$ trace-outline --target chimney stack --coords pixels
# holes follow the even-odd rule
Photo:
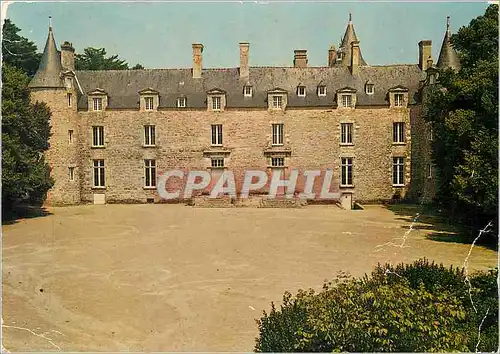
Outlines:
[[[335,64],[337,60],[337,52],[334,45],[331,45],[329,50],[328,53],[328,65],[329,67],[333,67]]]
[[[74,71],[75,69],[75,50],[70,42],[66,41],[61,45],[61,64],[64,69]]]
[[[299,68],[306,68],[307,66],[308,61],[307,58],[307,50],[294,50],[294,59],[293,64],[294,62],[294,67]]]
[[[201,78],[202,70],[202,59],[203,45],[198,43],[194,43],[193,45],[192,43],[193,54],[193,58],[192,77],[195,78]]]
[[[351,73],[354,77],[354,75],[358,75],[359,71],[359,60],[360,54],[359,41],[355,41],[351,42]]]
[[[432,56],[431,55],[432,45],[432,41],[430,40],[423,40],[418,43],[419,47],[419,66],[422,71],[424,71],[428,68],[427,59]]]
[[[243,78],[248,79],[249,75],[249,43],[244,42],[240,42],[239,44],[240,52],[240,68],[239,70],[240,78]]]

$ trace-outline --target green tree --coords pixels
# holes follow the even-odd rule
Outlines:
[[[16,25],[12,23],[10,19],[6,19],[3,24],[2,33],[3,37],[2,42],[2,48],[3,62],[15,67],[22,69],[28,76],[32,77],[37,71],[41,58],[41,54],[37,52],[37,47],[33,42],[19,35],[20,30]]]
[[[144,66],[138,63],[130,69],[134,70],[138,70],[145,69]]]
[[[438,200],[455,217],[471,230],[471,235],[477,235],[478,229],[482,228],[491,220],[495,227],[487,234],[490,242],[494,242],[496,237],[498,210],[498,27],[498,5],[490,5],[484,15],[473,19],[468,26],[462,27],[452,38],[452,42],[460,57],[462,68],[458,73],[447,69],[439,74],[439,85],[431,90],[429,103],[426,108],[425,118],[432,123],[436,138],[433,147],[433,159],[438,169],[439,185]]]
[[[48,149],[48,141],[50,134],[49,118],[51,114],[49,108],[43,103],[32,104],[27,86],[30,79],[21,69],[15,68],[4,62],[2,69],[3,84],[2,91],[2,207],[3,215],[11,215],[16,205],[20,203],[27,203],[33,205],[41,205],[45,199],[47,192],[53,183],[48,165],[45,161],[43,153]]]
[[[113,55],[109,57],[106,57],[106,50],[103,48],[95,48],[89,47],[84,49],[84,54],[77,54],[75,61],[76,70],[125,70],[129,69],[128,63],[126,61],[119,58],[118,55]]]

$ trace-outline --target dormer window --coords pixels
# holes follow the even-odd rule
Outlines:
[[[397,107],[402,107],[403,105],[404,95],[399,93],[394,95],[394,105]]]
[[[180,108],[186,108],[187,105],[187,101],[186,97],[181,97],[177,98],[177,107]]]
[[[327,86],[322,85],[318,86],[318,91],[317,89],[318,95],[319,97],[323,97],[326,96],[326,87]]]
[[[252,97],[253,93],[252,86],[248,85],[247,85],[245,86],[244,87],[244,97]]]
[[[348,87],[343,88],[336,91],[337,95],[337,104],[338,108],[342,109],[345,108],[354,108],[356,105],[356,89]]]
[[[306,90],[305,86],[298,86],[297,89],[297,95],[300,97],[305,97],[306,95]]]
[[[389,89],[388,96],[391,109],[392,108],[403,108],[407,107],[408,103],[408,88],[400,85]]]
[[[152,88],[147,88],[140,91],[139,92],[139,107],[141,111],[153,111],[157,110],[159,103],[159,95],[158,91],[157,91]]]
[[[217,88],[216,88],[209,90],[207,93],[207,109],[216,112],[224,111],[226,103],[225,95],[225,91],[222,90]]]
[[[340,97],[342,97],[342,107],[351,107],[352,105],[352,95],[348,94],[344,94]]]
[[[283,110],[286,108],[287,104],[287,91],[284,90],[280,88],[276,88],[271,90],[267,91],[267,95],[268,109],[275,110]]]
[[[96,111],[102,111],[102,98],[100,97],[94,97],[93,100],[93,110]]]
[[[374,93],[374,84],[370,83],[367,83],[365,86],[365,90],[366,94],[369,94],[370,95]]]
[[[273,108],[278,109],[282,108],[282,96],[280,95],[275,95],[271,98],[273,98]]]

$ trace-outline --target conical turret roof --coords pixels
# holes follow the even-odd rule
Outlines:
[[[450,17],[447,17],[447,29],[443,41],[442,45],[437,64],[437,68],[441,69],[451,68],[457,72],[460,68],[460,63],[459,58],[451,42],[450,19]]]
[[[358,40],[354,28],[352,21],[352,17],[349,13],[349,21],[343,38],[339,49],[344,53],[342,63],[347,66],[351,65],[351,43]],[[359,57],[359,65],[367,65],[361,54],[361,50],[360,48]]]
[[[56,46],[53,34],[52,26],[50,25],[47,39],[44,50],[39,67],[35,75],[28,86],[31,88],[59,88],[64,86],[60,76],[62,68],[61,63],[60,56]]]

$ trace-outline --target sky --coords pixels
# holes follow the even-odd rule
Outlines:
[[[148,68],[186,68],[191,66],[192,58],[191,44],[198,42],[204,44],[203,67],[239,67],[239,42],[250,42],[250,66],[292,66],[294,49],[307,49],[309,66],[327,66],[328,48],[333,44],[337,47],[343,35],[351,12],[363,57],[369,65],[408,64],[418,62],[418,42],[423,39],[432,40],[432,54],[436,63],[446,27],[446,17],[451,15],[451,31],[455,32],[474,18],[483,14],[488,5],[486,2],[467,3],[459,2],[406,2],[287,2],[259,1],[245,2],[121,2],[14,2],[9,5],[5,14],[21,29],[20,34],[35,42],[41,52],[46,41],[48,28],[48,17],[52,15],[55,39],[59,47],[63,41],[71,41],[79,54],[87,47],[104,47],[109,55],[117,54],[131,65],[139,63]]]

